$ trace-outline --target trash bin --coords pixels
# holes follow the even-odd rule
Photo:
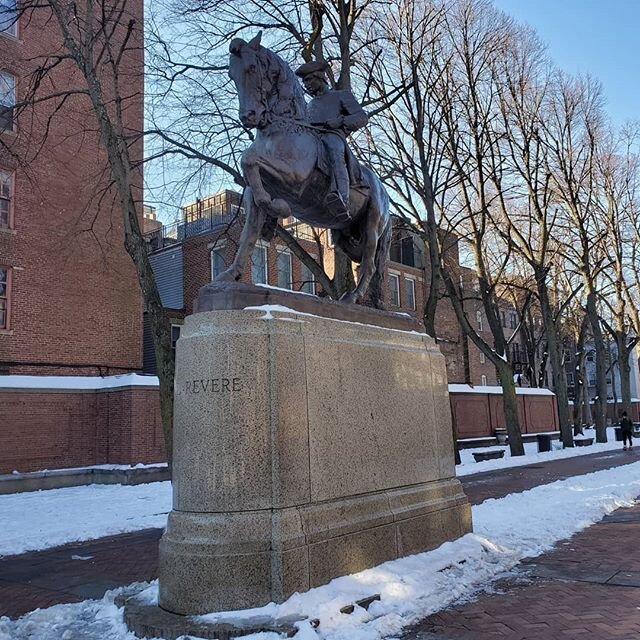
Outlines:
[[[620,427],[615,427],[615,439],[617,442],[621,442],[623,441],[622,428]]]
[[[552,450],[552,436],[547,434],[538,434],[537,437],[538,448],[538,452],[548,452]]]

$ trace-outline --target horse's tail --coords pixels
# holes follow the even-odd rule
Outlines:
[[[382,234],[380,235],[376,249],[375,260],[375,270],[370,283],[369,290],[370,301],[373,306],[377,308],[383,308],[382,301],[384,276],[386,265],[388,260],[392,237],[392,222],[391,218],[387,213]]]

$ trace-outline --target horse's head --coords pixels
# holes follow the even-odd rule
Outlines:
[[[263,67],[260,48],[261,32],[247,43],[241,38],[234,38],[230,43],[229,76],[235,83],[239,100],[239,117],[245,127],[250,128],[261,128],[266,124],[267,114],[266,92],[270,89],[264,85],[270,80],[263,76]]]
[[[233,39],[230,44],[229,75],[236,85],[239,101],[239,117],[245,127],[259,129],[268,125],[272,115],[281,116],[299,120],[306,120],[306,103],[299,82],[286,62],[275,53],[260,45],[261,33],[256,36],[248,42],[240,38]]]

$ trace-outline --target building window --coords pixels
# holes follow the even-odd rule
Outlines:
[[[12,227],[12,210],[13,188],[13,177],[11,173],[0,169],[0,227]]]
[[[517,325],[517,317],[516,313],[512,313],[514,312],[510,313],[510,327],[511,329],[515,329]]]
[[[0,267],[0,330],[5,330],[9,328],[9,313],[10,291],[10,281],[11,273],[9,268],[5,267]]]
[[[211,280],[214,281],[221,273],[225,271],[226,265],[224,258],[224,249],[213,249],[211,252]]]
[[[506,315],[504,311],[501,312],[502,327],[506,328],[507,325],[506,320]]]
[[[14,108],[16,100],[15,85],[15,77],[7,72],[0,71],[0,130],[14,130]]]
[[[574,385],[574,375],[572,372],[568,372],[566,375],[568,385]]]
[[[391,300],[390,301],[391,305],[398,307],[400,306],[400,297],[399,280],[399,276],[394,274],[389,274],[389,284]]]
[[[515,363],[520,363],[520,344],[516,342],[517,343],[513,343],[512,348],[512,362]]]
[[[171,347],[175,354],[176,345],[181,333],[181,329],[182,325],[175,324],[171,324]]]
[[[484,353],[485,352],[480,351],[480,355],[479,357],[481,365],[486,363],[486,357]]]
[[[481,375],[481,386],[487,386],[487,378],[485,374]]]
[[[256,284],[268,284],[267,259],[267,247],[261,246],[255,246],[252,256],[252,265],[251,272],[252,282]]]
[[[416,310],[415,291],[415,284],[414,280],[409,278],[405,278],[405,305],[411,310]]]
[[[284,289],[292,289],[292,258],[290,252],[279,250],[277,256],[277,287]]]
[[[477,310],[476,313],[476,318],[477,324],[479,331],[483,331],[483,318],[481,310]]]
[[[0,32],[13,36],[17,36],[17,4],[16,0],[0,0]]]
[[[301,276],[302,282],[300,287],[300,291],[310,294],[315,294],[315,279],[313,274],[309,268],[305,265],[301,263]]]

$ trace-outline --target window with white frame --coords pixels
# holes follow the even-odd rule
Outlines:
[[[267,255],[267,247],[265,246],[256,245],[253,251],[251,260],[252,264],[251,273],[252,282],[256,284],[268,284]]]
[[[399,276],[394,274],[389,274],[390,304],[399,308],[400,304],[400,293]]]
[[[305,265],[301,264],[301,281],[300,291],[311,294],[315,294],[315,278],[313,274],[309,268]]]
[[[15,77],[7,72],[0,70],[0,130],[8,130],[10,131],[14,129],[14,109],[16,101]]]
[[[277,256],[277,287],[285,289],[292,289],[292,256],[287,250],[279,250]]]
[[[485,364],[486,362],[486,357],[484,352],[480,351],[479,359],[481,364]]]
[[[12,227],[12,222],[13,187],[13,177],[10,172],[0,169],[0,227]]]
[[[405,277],[404,286],[405,284],[405,305],[411,310],[416,310],[415,289],[415,282],[413,279]]]
[[[487,386],[487,376],[483,374],[482,376],[481,374],[481,386]]]
[[[0,32],[13,36],[17,36],[17,4],[16,0],[0,0]]]
[[[517,314],[513,312],[511,313],[510,314],[510,328],[514,330],[517,326]]]
[[[479,331],[483,331],[483,316],[481,311],[477,309],[476,314],[476,318],[477,324]]]
[[[226,264],[224,258],[224,248],[215,248],[211,250],[211,280],[214,281],[220,274],[226,270]]]
[[[5,330],[9,328],[9,314],[10,292],[10,286],[11,272],[8,267],[0,267],[0,330]]]

